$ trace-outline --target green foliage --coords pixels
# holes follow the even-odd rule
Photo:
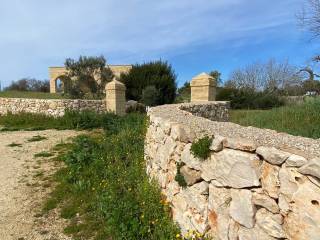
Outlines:
[[[184,177],[181,173],[180,170],[185,164],[183,163],[178,163],[177,166],[177,173],[175,177],[175,181],[177,181],[179,185],[180,186],[184,188],[187,187],[187,184]]]
[[[72,98],[101,98],[104,94],[105,86],[107,82],[111,81],[113,75],[111,70],[106,65],[106,61],[103,56],[97,57],[92,57],[80,56],[78,60],[70,59],[66,59],[65,66],[68,71],[68,75],[64,78],[65,90]]]
[[[252,90],[248,90],[225,87],[226,88],[220,88],[217,95],[217,101],[231,101],[231,108],[234,109],[269,109],[274,107],[278,107],[284,105],[284,101],[281,97],[274,93],[262,92],[257,92]]]
[[[320,138],[320,100],[315,99],[309,100],[305,103],[300,105],[293,105],[276,108],[269,110],[234,110],[230,112],[231,117],[231,121],[245,126],[256,126],[254,127],[273,129],[282,132],[286,132],[293,135],[297,135],[316,139]]]
[[[208,74],[213,77],[217,83],[217,85],[220,85],[222,83],[221,74],[219,71],[215,70],[212,71]]]
[[[126,92],[126,96],[128,100],[134,100],[139,102],[143,102],[143,92],[144,90],[148,92],[148,98],[145,98],[154,105],[169,104],[173,102],[175,98],[176,90],[176,76],[173,69],[171,65],[166,62],[160,61],[156,61],[142,64],[137,64],[133,66],[129,73],[121,75],[121,81],[125,83],[127,89]],[[153,90],[147,90],[147,86],[154,86],[158,94]],[[149,100],[151,96],[153,99]]]
[[[141,101],[147,106],[153,106],[157,105],[157,100],[160,93],[159,92],[156,88],[156,87],[152,85],[153,86],[148,86],[143,90],[142,95],[142,99]]]
[[[178,94],[176,98],[176,102],[179,103],[190,102],[191,98],[191,91],[190,82],[185,82],[183,86],[182,87],[178,89]]]
[[[33,156],[36,158],[41,158],[39,157],[45,158],[49,157],[54,156],[54,154],[49,152],[44,151],[39,153],[38,153]]]
[[[40,99],[62,99],[66,97],[60,94],[55,94],[44,92],[25,91],[13,91],[9,90],[7,91],[0,91],[0,97],[5,98],[30,98],[35,99],[33,98]]]
[[[50,90],[50,85],[48,80],[39,80],[32,78],[24,78],[17,81],[13,81],[9,86],[4,89],[4,91],[23,91],[42,92],[49,92]]]
[[[210,155],[210,146],[212,142],[212,138],[206,136],[192,143],[191,150],[191,151],[194,156],[199,158],[203,160],[207,159]]]
[[[30,142],[36,142],[46,140],[47,138],[43,136],[37,135],[35,136],[34,136],[26,141]]]
[[[16,115],[9,113],[4,116],[0,116],[0,123],[3,127],[1,131],[34,130],[57,129],[57,130],[74,129],[82,130],[87,129],[92,129],[101,127],[106,124],[108,124],[111,118],[118,118],[113,114],[109,113],[99,114],[89,111],[77,112],[71,111],[67,111],[64,116],[55,118],[51,116],[47,116],[42,114],[22,113]]]
[[[64,231],[73,235],[74,239],[123,239],[138,240],[142,239],[159,240],[175,239],[179,230],[172,222],[169,215],[169,208],[166,201],[162,200],[160,190],[155,182],[151,182],[146,174],[144,158],[144,142],[146,126],[146,118],[140,114],[130,114],[124,117],[105,119],[104,134],[85,135],[77,137],[68,152],[61,156],[67,167],[56,174],[58,185],[45,207],[47,210],[60,205],[62,209],[61,216],[71,219],[71,224]],[[75,213],[79,213],[81,221],[73,220]]]

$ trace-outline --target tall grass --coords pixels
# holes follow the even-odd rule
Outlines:
[[[88,239],[139,240],[143,239],[154,240],[162,240],[175,239],[179,230],[172,222],[169,215],[169,208],[162,198],[157,184],[149,181],[145,168],[144,155],[144,141],[146,126],[146,119],[144,115],[136,114],[130,114],[125,117],[111,118],[104,125],[105,134],[85,135],[77,137],[68,152],[60,156],[67,166],[56,174],[56,179],[59,184],[45,205],[44,210],[47,211],[58,206],[61,206],[61,217],[71,219],[71,223],[64,231],[72,235],[74,239]]]
[[[269,110],[231,110],[231,121],[239,124],[245,126],[255,126],[255,127],[271,129],[281,132],[286,132],[293,135],[297,135],[316,139],[320,137],[320,99],[313,99],[309,98],[307,102],[303,104],[299,105],[286,106]]]

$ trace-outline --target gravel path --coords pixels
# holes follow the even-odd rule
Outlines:
[[[64,131],[48,130],[46,131],[34,131],[0,132],[0,240],[51,240],[70,239],[62,234],[65,222],[57,217],[57,213],[53,211],[44,216],[38,216],[44,200],[51,190],[51,184],[47,177],[52,174],[58,166],[54,162],[44,158],[35,158],[33,154],[49,150],[58,143],[78,134],[73,131]],[[35,142],[28,142],[29,139],[37,135],[45,137],[48,139]],[[17,143],[22,145],[13,147],[7,146],[12,143]]]

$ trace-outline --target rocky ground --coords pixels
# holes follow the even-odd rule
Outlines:
[[[52,175],[59,166],[56,162],[44,157],[35,158],[34,154],[45,151],[49,151],[54,146],[59,143],[77,135],[78,133],[74,131],[65,131],[47,130],[45,131],[32,131],[0,132],[0,240],[58,240],[71,239],[63,234],[63,230],[65,223],[54,210],[49,213],[42,216],[40,213],[44,201],[50,192],[53,184],[48,176]],[[36,136],[41,136],[47,138],[40,141],[27,141]]]

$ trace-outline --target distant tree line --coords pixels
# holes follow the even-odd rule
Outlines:
[[[42,92],[49,92],[50,90],[50,84],[48,80],[39,80],[32,78],[22,78],[22,79],[15,81],[12,82],[9,86],[4,88],[3,90],[6,91],[23,91]]]

